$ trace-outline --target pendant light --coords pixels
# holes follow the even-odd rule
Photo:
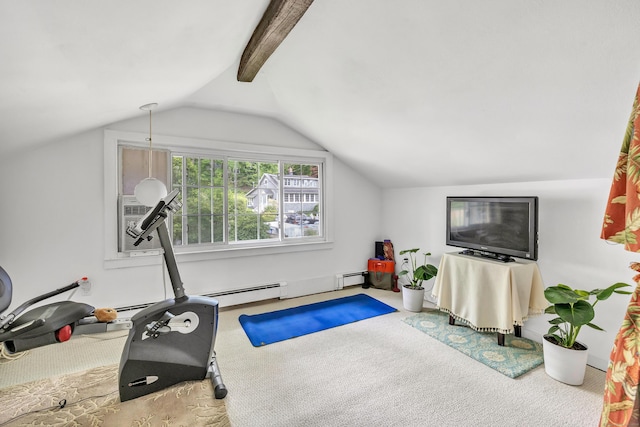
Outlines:
[[[134,190],[134,194],[137,200],[144,205],[150,207],[154,207],[160,199],[164,198],[167,194],[166,185],[159,180],[152,177],[152,159],[153,155],[152,150],[152,110],[156,108],[159,104],[155,103],[151,103],[138,107],[142,110],[149,111],[149,136],[147,140],[149,141],[149,161],[149,176],[136,185]]]

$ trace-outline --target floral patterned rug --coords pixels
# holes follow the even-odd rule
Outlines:
[[[0,425],[5,426],[135,426],[230,426],[224,401],[215,399],[210,379],[183,382],[151,394],[121,403],[118,392],[118,364],[109,366],[96,368],[83,372],[33,382],[0,389]]]
[[[456,325],[448,325],[448,314],[434,310],[422,312],[408,318],[403,319],[404,322],[489,367],[511,378],[515,378],[535,368],[543,363],[542,344],[530,340],[525,338],[512,335],[505,335],[505,346],[498,346],[496,333],[488,333],[478,332],[457,322]]]

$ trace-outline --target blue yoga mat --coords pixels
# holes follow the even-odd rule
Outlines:
[[[239,315],[239,321],[253,346],[258,347],[331,328],[373,317],[393,312],[397,310],[365,294],[355,295],[292,308],[266,313],[254,315]]]

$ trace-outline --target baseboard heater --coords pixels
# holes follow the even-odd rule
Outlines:
[[[245,288],[228,290],[219,292],[205,294],[201,296],[209,297],[217,299],[219,303],[219,307],[224,307],[277,298],[278,299],[286,298],[287,294],[287,286],[286,282],[275,283]],[[149,307],[156,302],[151,302],[134,305],[115,308],[117,312],[137,311]]]
[[[282,282],[278,283],[270,284],[246,288],[230,290],[206,294],[204,296],[217,299],[220,307],[224,307],[271,299],[281,299],[287,297],[287,286],[286,282]]]
[[[367,272],[361,271],[356,272],[346,273],[336,275],[336,290],[344,289],[343,288],[349,286],[359,285],[364,283]]]

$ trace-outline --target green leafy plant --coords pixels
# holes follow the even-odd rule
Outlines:
[[[416,253],[421,249],[416,248],[415,249],[403,250],[399,252],[400,257],[408,253],[409,259],[409,265],[410,269],[403,269],[398,274],[399,277],[406,276],[406,278],[409,283],[404,286],[414,289],[421,289],[422,282],[430,279],[436,276],[439,270],[433,265],[427,263],[427,256],[431,256],[430,252],[424,254],[424,261],[422,265],[418,265]]]
[[[544,292],[545,297],[552,305],[546,308],[545,313],[559,316],[548,321],[551,325],[545,337],[550,338],[558,345],[567,348],[582,348],[575,343],[582,326],[588,326],[594,329],[602,331],[603,329],[591,322],[595,316],[594,306],[600,301],[608,299],[613,293],[622,294],[631,294],[631,292],[619,290],[630,285],[623,283],[616,283],[605,289],[595,289],[590,291],[582,290],[575,290],[565,284],[560,284],[546,288]],[[592,304],[589,300],[593,295],[596,299]]]

